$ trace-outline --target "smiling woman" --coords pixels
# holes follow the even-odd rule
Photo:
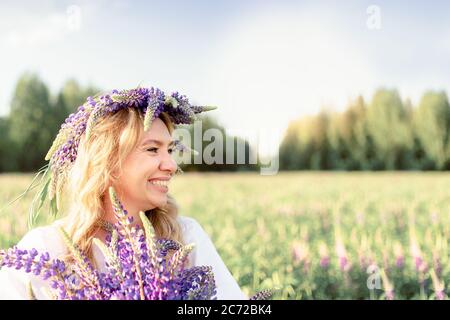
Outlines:
[[[156,211],[160,208],[168,207],[169,211],[173,211],[173,200],[169,198],[167,184],[175,173],[177,169],[177,164],[172,156],[173,149],[171,135],[173,127],[167,115],[162,113],[159,118],[154,120],[151,127],[147,132],[143,132],[142,127],[133,138],[124,140],[127,143],[133,143],[132,150],[125,158],[117,162],[122,164],[119,172],[114,171],[112,174],[114,178],[113,186],[118,193],[120,199],[136,223],[140,221],[138,218],[139,211],[150,212],[150,210]],[[104,197],[106,212],[104,219],[113,222],[114,216],[109,197]],[[138,111],[134,110],[129,115],[132,119],[126,123],[135,122],[137,127],[143,123],[137,114],[133,114]],[[164,235],[162,231],[160,236],[169,236],[169,234]],[[168,222],[168,226],[173,225]]]
[[[155,149],[143,142],[150,137],[156,140],[169,141],[173,127],[166,113],[162,113],[153,122],[150,130],[144,132],[143,127],[142,116],[137,109],[130,108],[121,110],[97,123],[87,139],[82,135],[77,157],[69,174],[67,194],[72,195],[69,201],[68,216],[63,221],[68,233],[84,252],[91,254],[92,237],[99,237],[104,241],[107,233],[95,224],[100,220],[114,222],[115,218],[110,200],[107,194],[108,186],[113,186],[127,211],[130,216],[134,218],[134,223],[139,223],[139,211],[144,211],[154,225],[157,235],[162,238],[168,238],[181,242],[180,228],[175,219],[177,211],[175,201],[169,194],[150,184],[149,179],[161,176],[172,177],[178,166],[167,149],[159,148]]]
[[[176,94],[166,97],[158,90],[140,88],[100,97],[100,103],[94,104],[92,99],[79,109],[79,113],[68,117],[49,153],[51,167],[66,168],[51,174],[50,189],[56,178],[56,200],[59,210],[64,197],[67,215],[50,225],[33,229],[22,238],[17,247],[28,249],[34,248],[42,252],[49,252],[52,257],[61,257],[69,266],[77,260],[66,247],[57,227],[63,227],[78,248],[88,256],[98,270],[106,270],[105,259],[93,239],[105,242],[111,230],[106,227],[116,222],[113,205],[108,194],[109,187],[114,188],[133,225],[141,224],[139,212],[145,212],[153,227],[157,238],[170,239],[182,244],[195,242],[195,248],[188,256],[188,266],[211,265],[215,277],[218,299],[247,299],[222,260],[208,235],[195,219],[180,215],[175,200],[169,193],[169,182],[177,171],[177,164],[172,156],[176,144],[171,138],[175,123],[190,123],[192,114],[210,110],[202,107],[191,107],[185,98]],[[33,275],[17,270],[3,268],[0,272],[0,299],[27,299],[27,283],[31,282],[34,294],[39,299],[47,298],[46,291],[48,284]],[[81,128],[72,137],[66,132],[69,127]],[[89,104],[93,107],[89,116],[82,116]],[[64,179],[54,174],[68,174]],[[61,143],[60,139],[67,139],[67,143]],[[72,159],[72,165],[66,165]],[[98,112],[105,109],[106,113]]]

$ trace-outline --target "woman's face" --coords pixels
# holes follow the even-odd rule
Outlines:
[[[144,133],[136,148],[125,160],[122,167],[123,170],[119,180],[118,186],[114,186],[120,200],[126,209],[130,212],[136,212],[149,210],[157,207],[163,207],[167,202],[168,185],[171,177],[175,172],[177,168],[177,164],[172,155],[173,149],[173,144],[171,134],[163,121],[159,117],[153,121],[150,129]]]

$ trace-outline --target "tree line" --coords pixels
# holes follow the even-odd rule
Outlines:
[[[345,111],[339,112],[322,109],[320,113],[314,116],[307,116],[290,122],[279,149],[280,169],[289,170],[427,170],[450,170],[450,108],[446,91],[428,91],[423,94],[417,106],[413,106],[409,99],[403,101],[396,89],[380,88],[373,95],[370,101],[366,102],[361,95],[349,103]]]
[[[396,89],[379,88],[373,95],[371,101],[367,102],[360,96],[350,102],[344,112],[338,112],[324,109],[317,115],[304,117],[291,122],[288,127],[279,149],[280,170],[450,170],[450,108],[446,91],[429,91],[424,93],[416,107],[408,100],[403,101]],[[64,119],[86,101],[87,97],[97,94],[101,90],[94,86],[81,86],[73,79],[66,81],[57,94],[52,96],[47,86],[37,74],[27,72],[20,77],[13,92],[9,114],[0,118],[0,172],[34,172],[47,163],[44,158]],[[248,164],[249,157],[254,151],[245,140],[246,164],[238,163],[234,151],[234,164],[226,164],[226,150],[215,150],[223,160],[223,164],[194,163],[194,154],[191,163],[180,166],[185,171],[224,171],[257,170],[261,164]],[[225,130],[212,116],[202,115],[202,133],[211,128],[221,131],[224,139],[235,140],[235,149],[240,138],[227,136]],[[203,141],[203,150],[212,142]]]

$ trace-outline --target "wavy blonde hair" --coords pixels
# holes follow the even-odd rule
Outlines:
[[[96,124],[88,140],[85,140],[85,134],[81,137],[76,160],[68,175],[67,184],[63,193],[68,194],[68,214],[62,221],[62,225],[77,246],[93,261],[92,247],[94,236],[98,229],[96,222],[104,216],[103,197],[109,196],[108,187],[118,181],[114,173],[121,173],[122,165],[126,158],[137,146],[143,133],[143,113],[136,108],[127,108],[107,116]],[[178,212],[178,206],[174,198],[169,193],[167,204],[163,207],[158,207],[145,212],[155,230],[156,237],[171,239],[183,244],[181,228],[177,220]],[[172,135],[174,127],[168,115],[163,112],[160,117]]]

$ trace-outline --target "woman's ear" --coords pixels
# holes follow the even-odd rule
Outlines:
[[[114,168],[114,169],[110,174],[110,178],[112,179],[109,179],[114,181],[112,182],[115,182],[119,180],[121,175],[120,176],[120,172],[118,172],[118,168]]]

